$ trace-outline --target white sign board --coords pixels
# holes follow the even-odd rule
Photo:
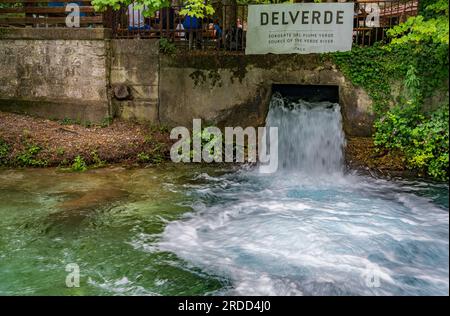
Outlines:
[[[351,50],[352,40],[354,3],[297,3],[295,4],[255,5],[249,5],[248,16],[248,24],[246,50],[246,54],[264,54],[268,53],[281,54],[298,53],[302,54],[311,53],[319,53]]]

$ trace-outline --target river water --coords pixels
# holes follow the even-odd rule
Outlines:
[[[280,169],[274,174],[259,174],[257,168],[239,168],[182,164],[167,164],[152,168],[130,169],[114,167],[79,173],[67,173],[52,169],[0,170],[0,295],[299,295],[449,295],[449,210],[447,185],[411,180],[387,180],[370,178],[342,168],[342,151],[345,141],[342,131],[339,105],[328,103],[291,102],[275,95],[266,125],[279,127]],[[81,276],[80,288],[67,288],[66,281],[68,264],[78,264]]]

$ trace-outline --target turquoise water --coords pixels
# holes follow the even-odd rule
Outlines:
[[[223,287],[227,280],[208,274],[168,253],[152,251],[152,243],[168,222],[177,218],[189,209],[190,198],[183,193],[185,185],[195,181],[195,171],[181,166],[170,166],[151,169],[127,170],[120,168],[103,169],[80,174],[59,172],[52,169],[32,170],[5,170],[0,172],[0,295],[146,295],[205,294]],[[72,263],[79,264],[81,276],[80,288],[67,288],[65,266]]]
[[[63,173],[54,169],[0,170],[0,295],[449,295],[449,222],[448,185],[417,181],[376,179],[344,171],[342,150],[345,145],[339,105],[326,102],[314,103],[288,101],[274,94],[266,125],[279,128],[279,151],[278,172],[271,174],[258,173],[259,168],[223,169],[219,165],[172,164],[140,169],[109,168],[79,173]],[[80,287],[68,289],[66,265],[77,264],[81,273]]]
[[[242,294],[448,294],[448,186],[419,182],[375,180],[351,175],[334,179],[309,179],[280,174],[275,177],[263,177],[254,170],[230,171],[171,164],[155,168],[128,170],[120,168],[101,169],[80,174],[59,172],[53,169],[7,170],[0,171],[0,295],[179,295]],[[66,264],[78,263],[81,274],[80,288],[66,288]],[[365,287],[363,273],[368,266],[381,271],[380,288]]]
[[[264,177],[254,171],[246,171],[217,177],[203,174],[204,178],[213,182],[207,185],[191,187],[191,196],[195,196],[194,211],[167,225],[158,244],[158,249],[173,252],[179,257],[207,272],[221,275],[230,280],[232,287],[220,290],[220,294],[245,295],[449,295],[448,218],[448,186],[417,182],[378,180],[350,174],[345,175],[309,176],[301,173],[281,172],[274,176]]]

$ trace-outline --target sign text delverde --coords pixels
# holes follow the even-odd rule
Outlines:
[[[354,5],[353,3],[300,3],[296,4],[254,5],[249,5],[248,16],[248,26],[246,50],[246,54],[260,54],[273,53],[277,54],[300,53],[318,53],[351,50],[352,40]]]

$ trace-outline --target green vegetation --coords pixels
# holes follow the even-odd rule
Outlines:
[[[150,153],[142,152],[137,155],[137,157],[138,161],[142,163],[148,163],[159,164],[163,162],[165,158],[164,159],[164,155],[158,150],[160,149],[154,149],[156,150],[152,150]]]
[[[408,166],[426,173],[436,179],[443,180],[448,179],[449,149],[449,117],[448,104],[438,109],[428,116],[421,113],[420,108],[412,104],[403,108],[397,106],[390,110],[379,120],[375,124],[377,131],[374,138],[374,144],[380,148],[385,148],[391,150],[399,150],[405,154]]]
[[[414,43],[435,42],[433,43],[449,44],[449,21],[448,16],[449,5],[448,0],[440,0],[436,1],[426,1],[426,6],[422,9],[422,13],[415,17],[410,17],[406,22],[394,27],[387,32],[392,37],[394,37],[392,41],[393,44]]]
[[[218,161],[226,161],[226,156],[225,147],[229,144],[233,149],[233,157],[237,157],[238,153],[243,155],[244,157],[248,155],[249,151],[252,147],[252,145],[244,141],[244,146],[236,144],[236,138],[233,138],[233,141],[228,142],[223,133],[219,136],[210,131],[208,127],[203,127],[201,132],[197,132],[193,133],[191,138],[184,139],[183,144],[187,144],[189,148],[189,152],[183,152],[183,147],[185,146],[180,146],[178,150],[178,154],[182,155],[182,159],[187,159],[192,160],[196,154],[202,155],[202,151],[203,152],[207,151],[211,160]],[[199,153],[195,150],[193,145],[194,139],[199,139],[201,151]],[[220,149],[217,153],[215,150],[216,147]]]
[[[355,46],[351,52],[338,53],[326,55],[325,58],[330,58],[353,83],[364,88],[373,101],[373,110],[376,115],[374,142],[379,151],[387,151],[399,150],[406,156],[408,167],[430,176],[438,180],[448,180],[448,118],[449,106],[448,101],[434,108],[429,106],[430,98],[435,94],[448,92],[449,64],[449,47],[448,0],[432,1],[423,8],[421,15],[409,18],[406,22],[390,29],[388,33],[392,40],[391,44],[361,48]],[[393,91],[399,81],[401,83],[398,91]]]
[[[150,155],[144,152],[142,152],[137,155],[137,157],[138,161],[144,163],[149,162],[150,160]]]
[[[211,15],[215,12],[210,2],[206,2],[202,0],[183,0],[182,3],[185,7],[180,12],[181,16],[182,15],[190,14],[188,15],[202,18],[207,15]],[[146,8],[143,15],[151,15],[160,9],[170,6],[171,1],[167,0],[136,0],[135,3],[135,8]],[[118,10],[122,5],[127,5],[131,2],[128,0],[93,0],[92,3],[97,11],[101,11],[109,7]]]
[[[151,148],[147,151],[140,152],[137,156],[137,160],[141,163],[148,163],[159,164],[163,162],[166,158],[166,144],[158,140],[158,136],[167,137],[162,135],[169,133],[169,128],[164,125],[151,125],[149,128],[149,133],[144,137],[144,141],[146,146]]]
[[[87,162],[81,155],[77,155],[71,163],[68,159],[62,160],[59,165],[58,168],[62,171],[83,172],[89,169],[93,169],[100,168],[104,167],[106,165],[106,161],[102,160],[96,150],[91,152],[91,157]]]
[[[1,139],[0,140],[0,166],[2,165],[6,165],[7,162],[10,149],[10,146],[6,142]]]
[[[57,121],[62,125],[81,125],[81,121],[80,120],[76,120],[69,118],[64,118],[64,119]]]
[[[184,8],[180,11],[180,15],[187,15],[199,18],[203,18],[208,16],[212,16],[215,12],[212,1],[194,0],[183,0],[176,3]],[[171,5],[171,1],[167,0],[134,0],[135,8],[140,9],[145,8],[144,15],[149,16],[154,14],[159,9],[168,7]],[[126,6],[131,2],[128,0],[93,0],[92,3],[96,11],[102,11],[109,7],[117,10],[122,6]],[[294,2],[293,0],[235,0],[226,2],[222,1],[222,4],[232,5],[243,4],[260,4]],[[314,2],[324,2],[320,0],[314,0]],[[217,4],[221,1],[216,1],[213,3]]]
[[[170,55],[175,53],[176,51],[176,46],[166,38],[163,38],[159,40],[159,48],[161,53]]]
[[[92,162],[93,162],[92,167],[95,168],[100,168],[105,166],[106,164],[106,162],[102,160],[101,159],[99,156],[97,151],[95,150],[91,152]]]
[[[62,125],[80,125],[87,128],[94,126],[94,125],[91,121],[87,120],[86,121],[82,121],[79,119],[64,118],[64,119],[57,121]],[[103,127],[107,127],[102,125],[104,124],[104,123],[103,120],[100,126]]]
[[[71,166],[71,170],[75,172],[82,172],[87,170],[87,165],[84,159],[79,155],[75,157]]]
[[[142,163],[149,163],[158,164],[162,163],[165,159],[164,146],[164,144],[158,143],[154,143],[152,148],[150,151],[146,152],[140,152],[137,156],[137,160]]]
[[[46,160],[42,160],[37,158],[38,153],[41,151],[41,147],[37,145],[31,144],[27,144],[25,150],[17,155],[16,157],[16,161],[17,165],[24,167],[43,167],[47,166],[47,162]]]
[[[340,69],[354,84],[362,87],[366,90],[373,101],[373,111],[380,115],[390,108],[392,104],[414,98],[417,102],[422,103],[436,91],[446,89],[448,77],[448,45],[432,43],[425,45],[407,44],[376,45],[372,47],[355,47],[349,52],[330,54],[329,56]],[[402,80],[402,89],[394,101],[392,87]]]
[[[107,116],[103,118],[100,124],[101,127],[104,128],[105,128],[111,125],[113,121],[113,118],[109,116]]]

